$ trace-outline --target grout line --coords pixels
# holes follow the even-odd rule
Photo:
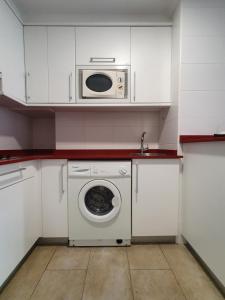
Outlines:
[[[47,269],[47,271],[71,271],[82,270],[83,271],[87,269],[86,267],[84,268],[74,268],[60,269],[59,268]]]
[[[126,248],[125,252],[126,250],[126,255],[128,264],[128,268],[130,281],[132,296],[133,300],[134,300],[134,291],[131,275],[131,271],[130,264],[128,256],[128,250],[127,252],[128,248],[127,246]],[[130,247],[132,247],[131,245]]]
[[[39,279],[34,287],[32,292],[30,296],[29,295],[29,299],[31,299],[36,289],[42,278],[44,274],[47,269],[48,266],[54,255],[56,251],[57,246],[56,248],[55,246],[55,248],[52,255],[51,256],[42,273]]]
[[[186,300],[188,300],[188,298],[187,298],[185,293],[176,275],[176,274],[173,269],[170,263],[169,262],[169,261],[166,256],[161,246],[161,244],[159,244],[160,251],[161,251],[170,269],[169,269],[172,273],[174,277],[176,282],[177,282],[179,289],[180,287],[181,292]]]
[[[86,270],[84,278],[83,287],[81,297],[81,299],[83,299],[85,286],[86,284],[87,275],[89,267],[89,265],[93,249],[94,248],[90,248],[89,258],[88,259],[87,268],[84,270]]]
[[[140,271],[157,271],[157,270],[161,271],[172,270],[169,268],[130,268],[130,270],[132,270],[137,271],[135,270]]]

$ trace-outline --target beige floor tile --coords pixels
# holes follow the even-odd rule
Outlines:
[[[55,247],[42,246],[44,247],[37,247],[28,258],[16,274],[0,296],[0,300],[23,300],[30,299],[30,295],[31,295],[35,287],[39,281],[46,267],[55,251]]]
[[[131,275],[134,294],[134,299],[137,300],[186,300],[180,288],[179,287],[173,274],[170,270],[131,270]]]
[[[129,264],[131,269],[169,269],[169,267],[161,250],[159,246],[157,245],[134,245],[128,248],[127,249]]]
[[[122,248],[93,248],[90,259],[84,291],[83,300],[129,300],[133,299],[127,258],[126,253],[126,249]]]
[[[128,268],[123,268],[120,266],[109,266],[109,268],[105,267],[106,268],[94,268],[88,269],[87,276],[84,289],[83,300],[131,300],[133,299],[129,272]]]
[[[47,270],[44,274],[40,281],[31,298],[33,300],[80,300],[82,297],[83,288],[86,272],[85,270]]]
[[[101,268],[106,269],[104,268],[111,269],[115,268],[117,269],[120,267],[124,269],[124,268],[128,268],[128,264],[126,252],[126,248],[120,247],[102,247],[100,248],[94,248],[92,249],[89,263],[89,268],[95,268],[99,269]]]
[[[53,257],[48,266],[48,270],[62,270],[81,269],[86,269],[88,264],[90,253],[90,248],[86,248],[66,247],[57,247],[56,251]]]
[[[220,300],[224,299],[212,282],[205,273],[190,253],[184,246],[180,245],[162,245],[161,248],[168,261],[170,266],[174,272],[179,283],[185,295],[188,300]]]

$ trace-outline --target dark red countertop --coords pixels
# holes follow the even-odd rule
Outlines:
[[[225,141],[225,136],[221,136],[207,135],[181,135],[180,138],[180,142],[183,143],[193,143],[206,142],[210,142]]]
[[[159,149],[149,150],[148,152],[154,153],[158,154],[153,156],[147,157],[141,157],[137,155],[133,155],[140,150],[134,149],[106,149],[108,150],[98,149],[86,149],[84,150],[0,150],[0,156],[8,156],[8,159],[0,160],[0,165],[2,165],[20,162],[32,160],[47,159],[58,159],[81,160],[120,160],[143,159],[178,159],[183,157],[178,155],[176,150],[163,150]]]

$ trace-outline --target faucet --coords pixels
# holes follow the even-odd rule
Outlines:
[[[144,152],[145,151],[149,149],[147,144],[147,147],[144,147],[144,138],[146,133],[145,130],[142,134],[141,139],[141,145],[140,148],[142,156]]]

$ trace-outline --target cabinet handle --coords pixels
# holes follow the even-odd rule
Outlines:
[[[0,72],[0,95],[3,93],[2,88],[2,72]]]
[[[116,58],[99,57],[98,57],[91,57],[90,59],[90,63],[115,63],[116,59]]]
[[[138,196],[139,186],[139,167],[137,162],[136,165],[136,202],[138,200]]]
[[[72,99],[72,81],[73,73],[71,72],[69,76],[69,101],[73,100]]]
[[[30,77],[30,73],[28,72],[26,72],[25,75],[25,85],[26,99],[27,101],[30,100],[30,96],[28,94],[28,77]]]
[[[13,173],[18,172],[25,170],[27,169],[25,168],[21,168],[17,169],[5,172],[1,173],[0,172],[0,176],[8,175]]]
[[[65,191],[64,192],[64,187],[63,172],[63,166],[65,165],[61,165],[60,178],[60,183],[61,189],[60,187],[61,192],[60,203],[62,200],[62,195],[63,195]]]
[[[136,99],[136,72],[134,72],[134,99],[133,97],[135,103]]]

